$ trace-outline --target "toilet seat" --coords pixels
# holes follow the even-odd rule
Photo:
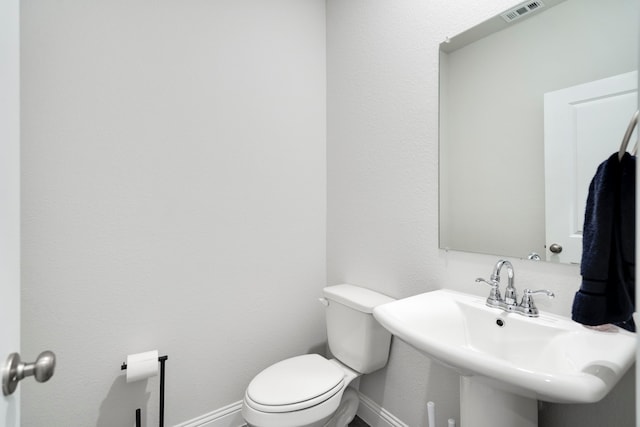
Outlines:
[[[249,385],[245,394],[245,402],[255,410],[268,413],[281,413],[298,411],[312,407],[326,401],[341,391],[345,384],[345,372],[336,364],[317,354],[308,354],[287,359],[270,366],[256,376]]]

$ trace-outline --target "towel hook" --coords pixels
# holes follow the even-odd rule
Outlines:
[[[636,110],[631,119],[623,138],[618,155],[620,161],[626,151],[632,134],[638,123],[640,112],[639,110]],[[635,156],[638,147],[637,141],[632,153]]]

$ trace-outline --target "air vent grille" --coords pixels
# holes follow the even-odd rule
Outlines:
[[[541,0],[531,1],[525,2],[501,14],[502,18],[507,22],[511,22],[545,6]]]

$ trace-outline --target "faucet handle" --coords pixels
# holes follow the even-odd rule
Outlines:
[[[486,284],[492,288],[486,302],[487,305],[493,307],[497,307],[501,306],[503,302],[499,289],[499,282],[495,280],[488,280],[479,277],[474,280],[477,282],[481,282]]]
[[[554,299],[555,295],[551,290],[537,290],[525,289],[523,292],[523,296],[520,304],[518,307],[519,311],[526,316],[531,317],[539,317],[539,311],[535,305],[532,295],[538,295],[542,294]]]
[[[523,290],[524,296],[528,296],[542,294],[546,295],[550,298],[554,298],[555,296],[554,292],[553,292],[549,290],[541,289],[543,290],[537,290],[533,291],[529,289],[528,289]]]
[[[499,285],[499,283],[498,282],[494,280],[490,280],[490,281],[480,277],[479,277],[475,279],[475,282],[481,282],[493,287],[497,288]]]

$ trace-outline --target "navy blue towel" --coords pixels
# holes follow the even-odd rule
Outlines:
[[[593,326],[612,323],[631,331],[636,331],[632,317],[635,307],[635,178],[636,158],[627,153],[619,161],[617,152],[599,166],[590,186],[586,206],[583,233],[583,249],[581,263],[582,284],[573,301],[572,319],[580,323]]]

